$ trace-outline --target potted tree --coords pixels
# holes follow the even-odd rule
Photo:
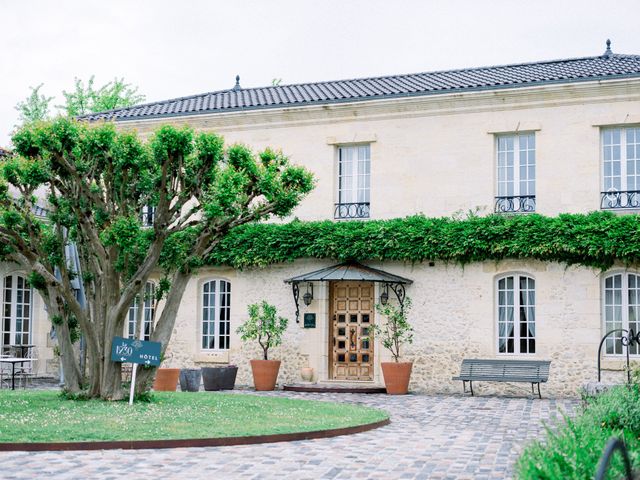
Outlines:
[[[250,360],[254,381],[255,389],[259,391],[267,391],[274,390],[281,362],[277,360],[268,360],[268,349],[281,344],[283,334],[287,328],[288,320],[282,317],[277,317],[276,307],[267,303],[263,301],[259,304],[253,304],[248,307],[249,318],[236,330],[243,341],[252,340],[257,340],[263,351],[263,360]]]
[[[413,339],[413,329],[407,320],[407,316],[411,306],[411,302],[410,298],[406,297],[403,306],[397,306],[389,304],[385,305],[377,304],[376,309],[380,315],[386,318],[386,322],[382,325],[377,324],[373,326],[374,333],[380,337],[382,345],[391,352],[394,362],[382,362],[381,365],[387,393],[392,395],[405,394],[408,392],[408,388],[413,362],[400,362],[400,348],[405,343],[412,343]]]

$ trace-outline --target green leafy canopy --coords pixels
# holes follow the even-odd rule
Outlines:
[[[361,261],[396,261],[413,263],[437,260],[462,264],[491,260],[526,259],[554,262],[598,268],[604,270],[619,262],[629,265],[637,265],[640,261],[640,217],[636,215],[617,215],[607,212],[595,212],[587,214],[563,214],[556,217],[549,217],[537,214],[472,216],[463,220],[448,217],[434,218],[417,215],[397,219],[348,222],[323,221],[315,222],[294,221],[284,224],[253,224],[234,229],[207,258],[207,263],[215,265],[229,265],[237,268],[260,267],[307,258],[330,259],[342,261],[353,259]]]
[[[174,329],[175,314],[191,274],[214,251],[229,232],[239,226],[289,214],[314,186],[313,175],[302,167],[292,165],[283,153],[267,149],[257,153],[242,144],[225,147],[222,137],[211,133],[196,133],[188,128],[161,127],[145,142],[135,132],[118,130],[109,123],[88,124],[59,116],[55,121],[28,123],[12,136],[16,155],[0,163],[0,260],[20,265],[33,286],[39,290],[50,314],[55,320],[67,384],[77,390],[82,382],[72,346],[78,327],[87,341],[92,395],[114,400],[122,397],[120,371],[114,364],[101,361],[103,351],[109,349],[113,337],[122,333],[130,306],[152,276],[163,278],[157,291],[166,300],[152,333],[152,340],[167,345]],[[78,281],[83,284],[86,302],[80,303],[74,292]],[[150,373],[143,370],[138,378],[138,389],[144,388]],[[47,215],[39,215],[44,207]]]

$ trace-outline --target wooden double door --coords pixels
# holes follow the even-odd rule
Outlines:
[[[341,380],[373,381],[374,376],[373,368],[374,362],[374,347],[372,326],[374,321],[374,282],[355,282],[337,281],[330,284],[330,318],[331,329],[329,337],[329,369],[332,379]]]

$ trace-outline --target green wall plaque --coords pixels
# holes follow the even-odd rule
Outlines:
[[[305,313],[304,316],[304,328],[316,328],[316,314],[314,313]]]

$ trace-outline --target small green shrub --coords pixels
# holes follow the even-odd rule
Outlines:
[[[635,469],[640,468],[640,391],[637,385],[630,388],[624,387],[617,387],[589,400],[580,414],[574,419],[566,418],[566,424],[555,430],[547,429],[546,440],[535,442],[526,448],[516,464],[516,474],[518,479],[529,479],[554,480],[558,479],[577,480],[592,480],[607,441],[615,435],[623,439],[629,451],[632,463]],[[620,455],[616,455],[611,459],[609,478],[615,479],[622,478],[624,471]]]
[[[390,304],[384,305],[377,303],[375,307],[377,312],[387,320],[382,325],[376,324],[372,326],[374,332],[381,340],[382,346],[391,352],[395,362],[399,361],[401,346],[405,343],[411,344],[413,341],[413,328],[410,324],[407,317],[412,305],[411,299],[406,296],[403,307]]]
[[[87,401],[92,399],[88,392],[84,390],[77,393],[71,392],[65,389],[60,391],[59,396],[61,399],[73,401]]]
[[[248,308],[249,318],[236,330],[243,341],[252,340],[257,340],[263,351],[264,360],[268,360],[268,350],[272,347],[280,345],[282,341],[282,337],[288,325],[288,320],[283,317],[278,317],[276,307],[263,300],[260,304],[251,304]]]

